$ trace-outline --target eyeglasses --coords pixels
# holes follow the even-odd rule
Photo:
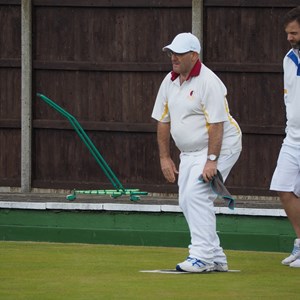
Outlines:
[[[173,55],[177,57],[181,57],[193,51],[189,51],[184,53],[176,53],[170,50],[166,52],[168,53],[166,54],[170,57],[172,57],[172,55]]]

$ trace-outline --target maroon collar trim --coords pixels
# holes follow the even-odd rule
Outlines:
[[[197,60],[197,61],[194,66],[187,78],[186,81],[187,81],[192,77],[194,77],[199,76],[201,69],[202,64],[201,64],[200,60]],[[177,73],[173,71],[171,73],[171,80],[174,81],[180,74]]]

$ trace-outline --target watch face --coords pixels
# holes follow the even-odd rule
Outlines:
[[[210,154],[208,157],[208,159],[212,161],[216,161],[217,160],[217,156],[213,154]]]

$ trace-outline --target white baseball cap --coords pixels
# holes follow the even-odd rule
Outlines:
[[[162,48],[163,51],[167,51],[170,50],[174,52],[175,53],[185,53],[191,51],[195,52],[200,53],[201,49],[200,43],[197,37],[191,33],[180,33],[173,39],[172,43]]]

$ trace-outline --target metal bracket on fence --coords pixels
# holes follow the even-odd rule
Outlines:
[[[106,176],[112,184],[115,189],[113,190],[73,190],[72,194],[68,195],[66,198],[71,201],[76,199],[77,194],[103,195],[109,195],[114,198],[124,195],[130,195],[130,200],[135,201],[139,200],[139,195],[147,195],[149,192],[144,192],[137,189],[125,189],[117,177],[109,166],[93,143],[79,123],[74,116],[70,114],[65,110],[58,105],[43,94],[37,93],[37,96],[41,98],[45,102],[68,120],[80,138],[84,143],[96,161],[103,171]]]

